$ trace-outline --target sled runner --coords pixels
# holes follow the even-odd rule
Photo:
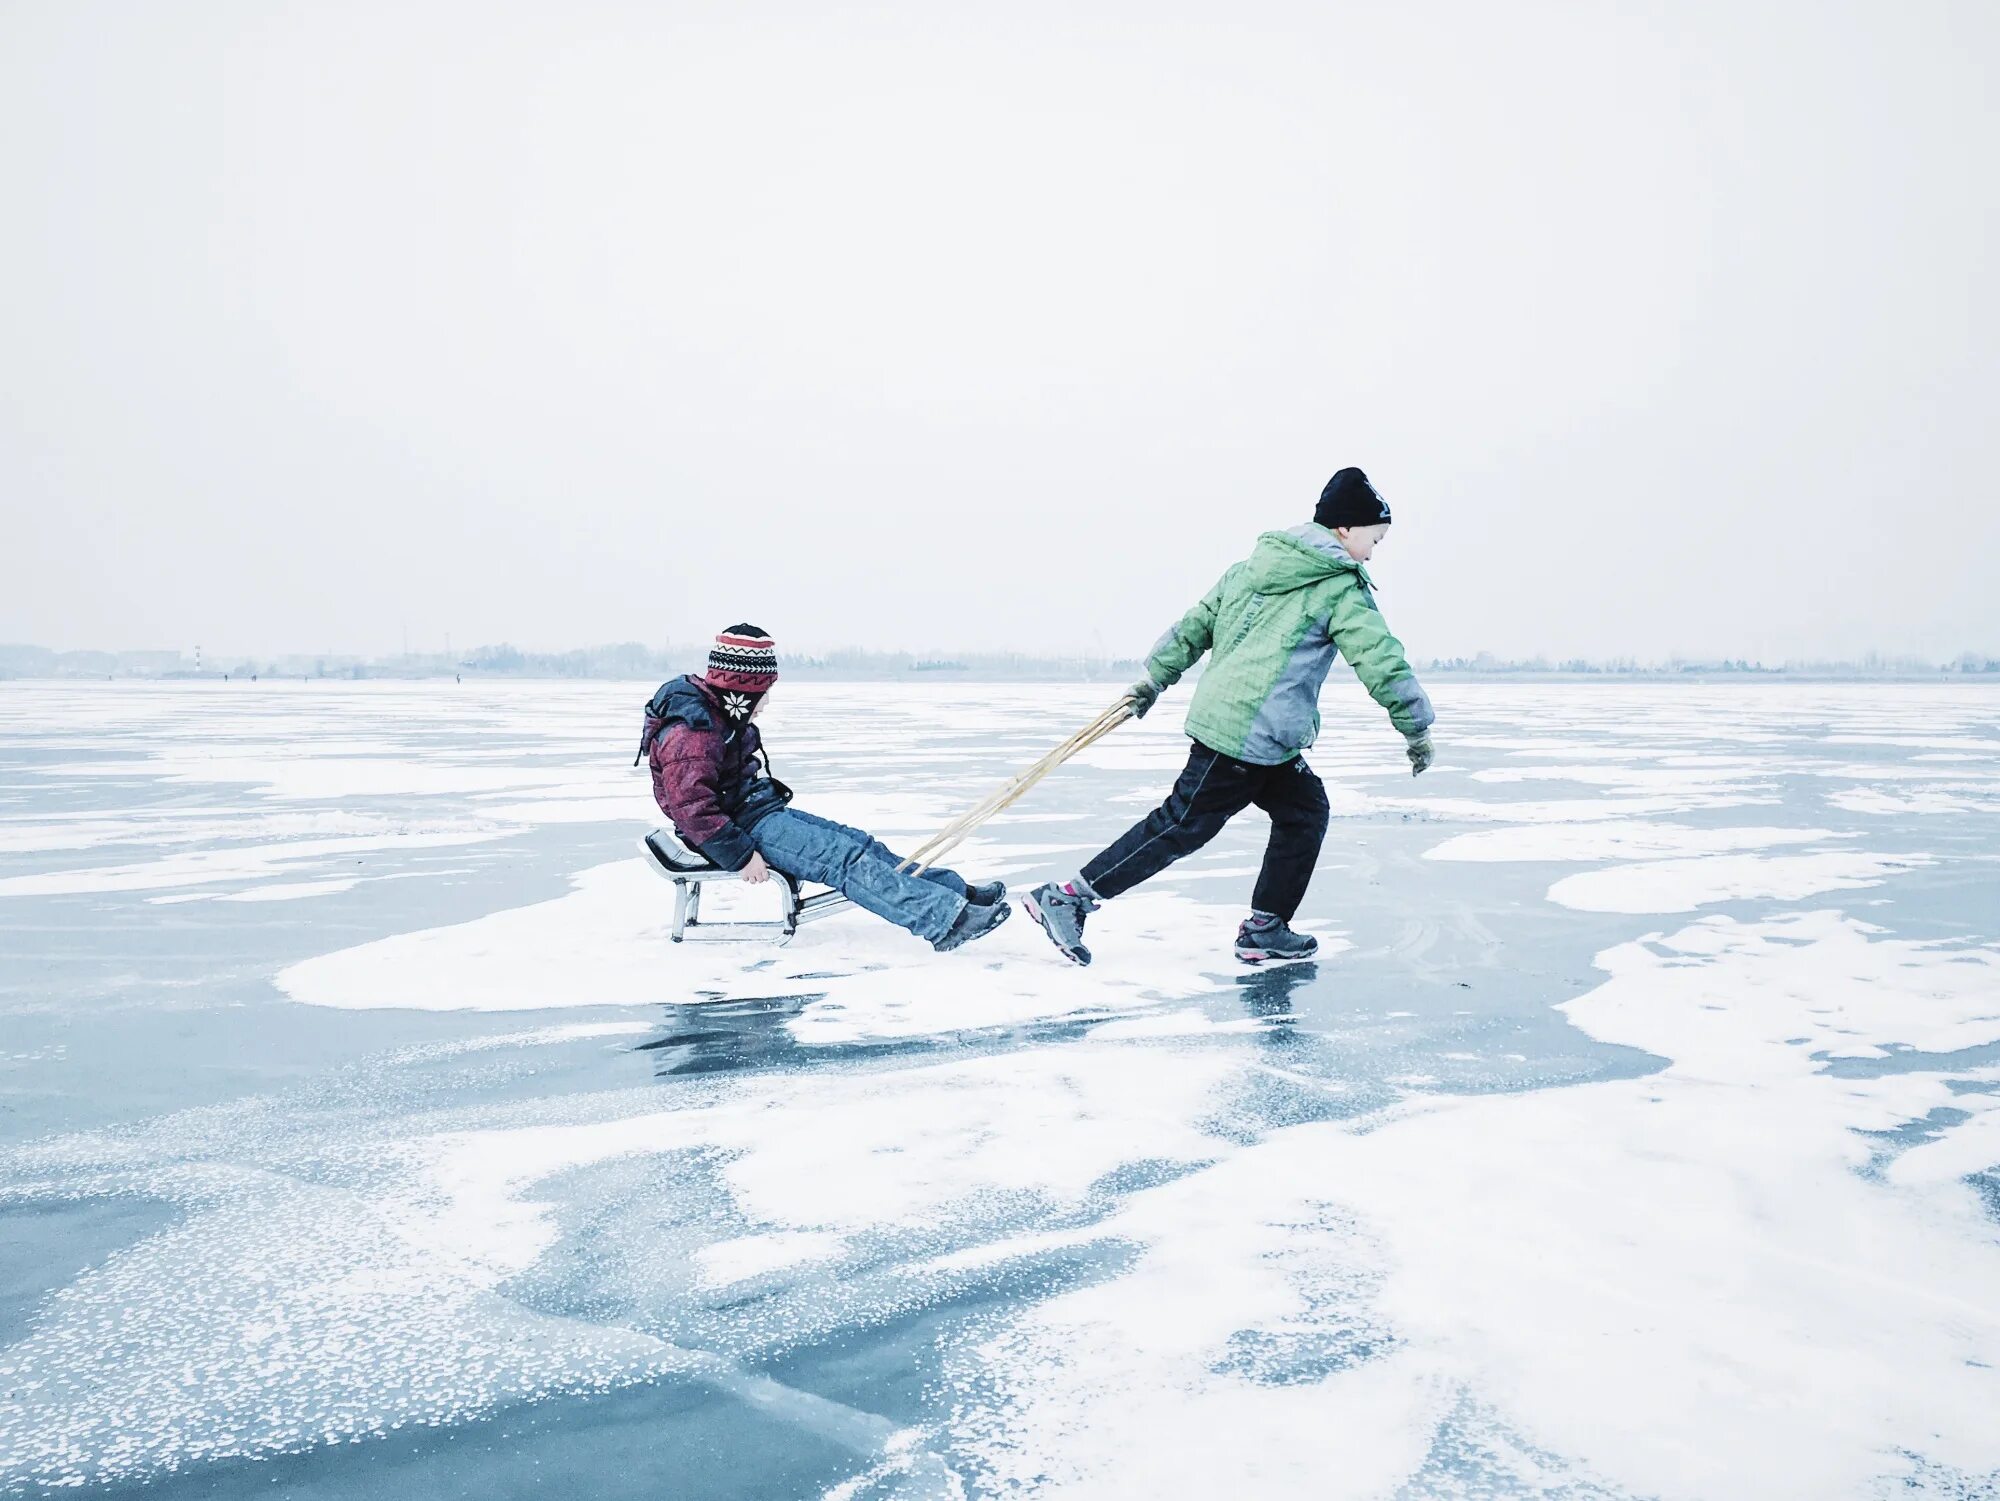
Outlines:
[[[848,905],[847,897],[829,889],[802,896],[800,882],[773,869],[769,883],[778,893],[781,910],[778,918],[770,920],[743,920],[702,923],[699,916],[703,885],[711,881],[739,881],[741,874],[722,869],[686,846],[670,828],[656,828],[640,842],[649,867],[675,886],[675,905],[671,931],[672,942],[680,942],[690,936],[707,941],[755,941],[775,938],[780,944],[790,941],[799,925]]]

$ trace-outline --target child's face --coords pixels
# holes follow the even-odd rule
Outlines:
[[[1367,561],[1389,531],[1389,523],[1384,522],[1360,527],[1347,527],[1335,528],[1335,533],[1350,556],[1359,561]]]
[[[755,702],[748,717],[751,722],[759,718],[768,704],[772,693],[776,690],[772,688],[765,691]]]

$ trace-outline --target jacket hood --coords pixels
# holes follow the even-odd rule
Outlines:
[[[1339,572],[1353,572],[1367,583],[1367,576],[1360,563],[1351,557],[1334,533],[1312,522],[1289,530],[1263,533],[1247,562],[1246,582],[1259,593],[1286,593],[1318,583]]]
[[[713,729],[718,703],[712,696],[712,691],[692,677],[682,676],[663,683],[649,700],[646,706],[641,738],[633,765],[637,765],[648,756],[659,737],[670,723],[684,723],[693,728],[704,731]]]
[[[656,713],[662,726],[676,722],[684,723],[695,729],[706,730],[714,728],[719,705],[713,690],[704,682],[692,676],[681,676],[663,685],[655,699],[656,709],[649,705],[649,709]]]

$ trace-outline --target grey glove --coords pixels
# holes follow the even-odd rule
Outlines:
[[[1431,766],[1434,758],[1433,746],[1428,730],[1407,737],[1406,752],[1413,768],[1412,776],[1418,775]]]
[[[1142,719],[1158,699],[1162,689],[1148,678],[1144,678],[1133,684],[1127,691],[1126,697],[1134,704],[1134,717]]]

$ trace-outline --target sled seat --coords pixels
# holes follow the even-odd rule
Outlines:
[[[800,882],[773,868],[770,883],[779,894],[780,914],[776,919],[702,923],[699,916],[702,888],[711,881],[732,882],[743,879],[739,873],[722,869],[697,851],[689,848],[670,828],[660,827],[649,832],[640,843],[649,867],[675,886],[675,905],[670,937],[678,943],[689,937],[710,941],[774,941],[783,945],[795,935],[798,926],[849,904],[838,891],[826,890],[802,897]]]

